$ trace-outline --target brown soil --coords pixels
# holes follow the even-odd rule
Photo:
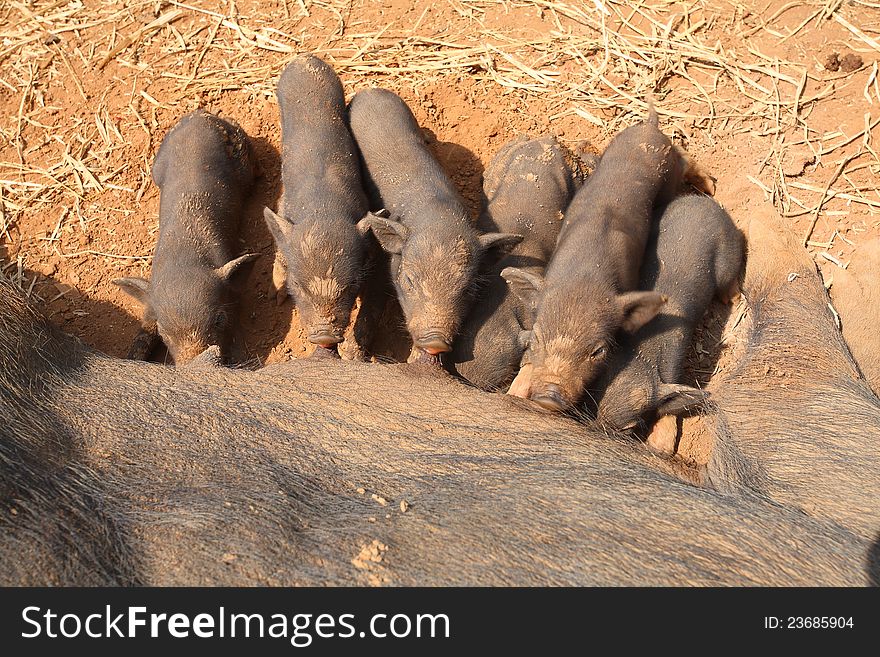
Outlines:
[[[270,289],[274,245],[261,217],[263,205],[274,206],[279,195],[279,116],[272,89],[282,66],[299,52],[315,52],[336,66],[349,95],[366,86],[381,85],[400,93],[432,138],[431,147],[477,214],[483,167],[502,144],[518,134],[552,132],[571,144],[586,139],[601,149],[616,131],[644,115],[643,101],[649,91],[655,97],[664,125],[717,180],[717,197],[742,227],[755,208],[773,202],[804,241],[830,285],[837,270],[858,256],[857,246],[880,234],[879,162],[872,138],[880,134],[880,83],[877,72],[880,13],[875,4],[854,0],[825,15],[826,1],[806,0],[801,3],[712,0],[694,5],[659,2],[652,6],[601,0],[610,13],[603,34],[593,3],[510,0],[389,1],[381,4],[364,0],[192,2],[134,1],[121,10],[116,3],[35,1],[0,6],[0,180],[0,267],[45,304],[54,321],[95,347],[116,356],[124,355],[137,329],[140,308],[109,282],[119,276],[147,276],[157,230],[158,191],[149,178],[152,160],[164,134],[185,113],[200,106],[237,120],[254,140],[263,173],[244,219],[242,249],[265,254],[255,268],[241,313],[240,340],[244,357],[268,363],[310,353],[290,302],[277,307]],[[719,344],[725,322],[734,323],[740,310],[717,306],[697,341],[691,369],[703,384],[725,363]],[[696,447],[687,457],[704,462],[706,455]],[[823,199],[826,189],[849,196]]]

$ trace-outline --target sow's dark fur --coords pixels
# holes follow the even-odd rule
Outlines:
[[[636,444],[603,436],[568,419],[521,409],[511,398],[479,392],[432,368],[308,359],[255,372],[217,368],[169,368],[101,356],[53,328],[8,284],[0,283],[0,552],[0,584],[277,585],[856,585],[879,581],[875,514],[852,515],[845,501],[877,498],[879,485],[871,458],[849,459],[841,471],[837,453],[801,460],[797,476],[789,478],[769,460],[763,490],[784,497],[787,484],[838,492],[839,501],[800,508],[804,496],[774,504],[745,484],[724,495],[680,481]],[[738,374],[725,404],[759,393],[760,408],[772,407],[771,419],[790,432],[804,421],[803,395]],[[754,305],[756,331],[749,352],[775,351],[798,307],[775,302]],[[846,406],[866,387],[852,379],[837,399],[852,417],[837,426],[834,441],[843,440],[848,426],[877,426],[878,401]],[[850,455],[876,451],[863,431],[846,442]],[[781,289],[774,283],[745,293],[776,300]],[[811,362],[815,368],[845,364],[832,359]],[[741,446],[741,427],[729,427],[734,441]],[[763,463],[743,454],[743,461],[761,469]],[[841,527],[839,521],[858,529],[858,535]],[[820,381],[838,375],[823,370]]]

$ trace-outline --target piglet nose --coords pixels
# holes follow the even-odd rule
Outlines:
[[[435,331],[431,331],[423,334],[414,341],[415,346],[421,349],[430,355],[436,355],[442,353],[452,351],[451,341],[446,336],[439,332]]]
[[[343,341],[343,337],[326,325],[324,326],[317,326],[311,328],[308,338],[309,342],[324,347],[331,347]]]
[[[556,412],[563,411],[566,405],[559,387],[554,384],[548,384],[538,391],[531,395],[531,400],[548,410]]]
[[[310,334],[308,338],[309,342],[324,347],[331,347],[343,341],[343,338],[327,333],[320,333],[318,334]]]

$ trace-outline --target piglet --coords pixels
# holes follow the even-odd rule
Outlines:
[[[239,228],[244,201],[254,181],[254,159],[249,138],[238,125],[198,109],[183,117],[164,138],[155,159],[152,171],[153,180],[160,189],[159,234],[153,260],[150,280],[134,277],[115,279],[114,283],[145,306],[141,329],[131,354],[145,359],[161,337],[176,365],[186,364],[214,344],[225,358],[232,339],[234,314],[241,285],[246,279],[258,254],[248,254],[237,257]]]
[[[652,107],[647,120],[622,131],[610,142],[592,176],[577,193],[566,212],[555,252],[543,277],[524,270],[509,267],[502,274],[513,287],[540,294],[532,337],[523,361],[527,362],[511,386],[510,394],[527,397],[551,411],[561,411],[579,403],[586,388],[601,374],[618,332],[633,333],[657,315],[666,298],[655,291],[637,291],[640,268],[650,230],[653,207],[671,200],[683,185],[688,167],[686,156],[659,130],[657,114]]]
[[[727,214],[712,198],[692,195],[679,197],[666,207],[652,231],[641,273],[640,288],[653,291],[668,298],[661,314],[652,322],[626,338],[611,358],[608,369],[596,386],[597,418],[601,424],[616,430],[645,428],[658,418],[647,440],[651,448],[665,456],[674,453],[677,430],[676,414],[702,402],[707,395],[704,391],[681,384],[683,363],[690,348],[695,328],[701,320],[714,296],[727,304],[738,292],[744,261],[744,239]]]
[[[337,344],[343,341],[355,301],[363,281],[367,249],[364,238],[365,225],[357,225],[367,214],[367,199],[362,187],[358,154],[346,120],[346,108],[342,84],[331,67],[313,55],[296,58],[285,68],[278,82],[277,91],[282,131],[282,174],[283,196],[279,204],[280,216],[267,207],[263,215],[279,249],[273,277],[280,302],[289,293],[293,298],[310,343],[335,351]]]
[[[520,287],[509,289],[500,272],[507,267],[515,267],[534,275],[541,275],[554,250],[564,211],[576,190],[595,165],[595,157],[584,152],[582,160],[551,136],[532,138],[521,136],[503,146],[490,163],[484,175],[484,196],[487,203],[478,225],[483,231],[522,234],[524,239],[485,273],[478,296],[462,327],[451,353],[444,356],[444,366],[484,390],[505,390],[519,369],[522,356],[529,339],[535,308],[535,295]],[[527,292],[522,298],[513,292]]]
[[[392,92],[377,88],[359,91],[350,103],[349,114],[350,126],[360,151],[371,204],[374,209],[385,208],[391,217],[368,216],[359,225],[372,231],[381,246],[390,256],[390,273],[415,348],[431,356],[450,351],[464,317],[473,301],[474,288],[480,267],[488,259],[497,259],[520,241],[522,236],[496,232],[479,234],[457,190],[427,147],[421,130],[406,103]]]

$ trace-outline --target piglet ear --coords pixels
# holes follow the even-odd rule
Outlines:
[[[390,212],[386,209],[381,209],[374,212],[367,212],[363,219],[360,220],[356,225],[357,229],[362,236],[366,236],[372,227],[372,220],[390,219]]]
[[[149,281],[139,277],[125,277],[125,278],[112,279],[112,283],[120,287],[125,292],[143,305],[148,304],[149,290]]]
[[[496,233],[487,233],[479,236],[479,240],[483,253],[483,264],[493,264],[499,260],[507,254],[517,245],[523,240],[523,236],[518,234]]]
[[[666,296],[656,292],[640,292],[636,291],[618,295],[617,300],[623,315],[622,330],[628,333],[634,333],[656,316],[662,307],[668,300]]]
[[[684,411],[704,403],[709,397],[709,392],[689,386],[678,384],[663,384],[658,385],[657,416],[661,417],[665,415],[676,415]]]
[[[227,282],[234,287],[240,287],[247,278],[252,268],[255,261],[259,258],[259,254],[245,254],[228,262],[221,267],[215,270],[216,274],[223,280]]]
[[[507,283],[512,293],[524,303],[528,309],[532,309],[536,308],[538,299],[544,287],[544,279],[540,276],[515,267],[508,267],[501,271],[501,275]]]
[[[357,225],[358,230],[364,235],[368,231],[372,231],[383,250],[390,254],[400,254],[404,244],[408,237],[408,230],[402,223],[370,213],[368,213]]]
[[[291,237],[294,223],[277,214],[266,206],[263,213],[265,221],[277,245],[281,245],[288,241]]]

